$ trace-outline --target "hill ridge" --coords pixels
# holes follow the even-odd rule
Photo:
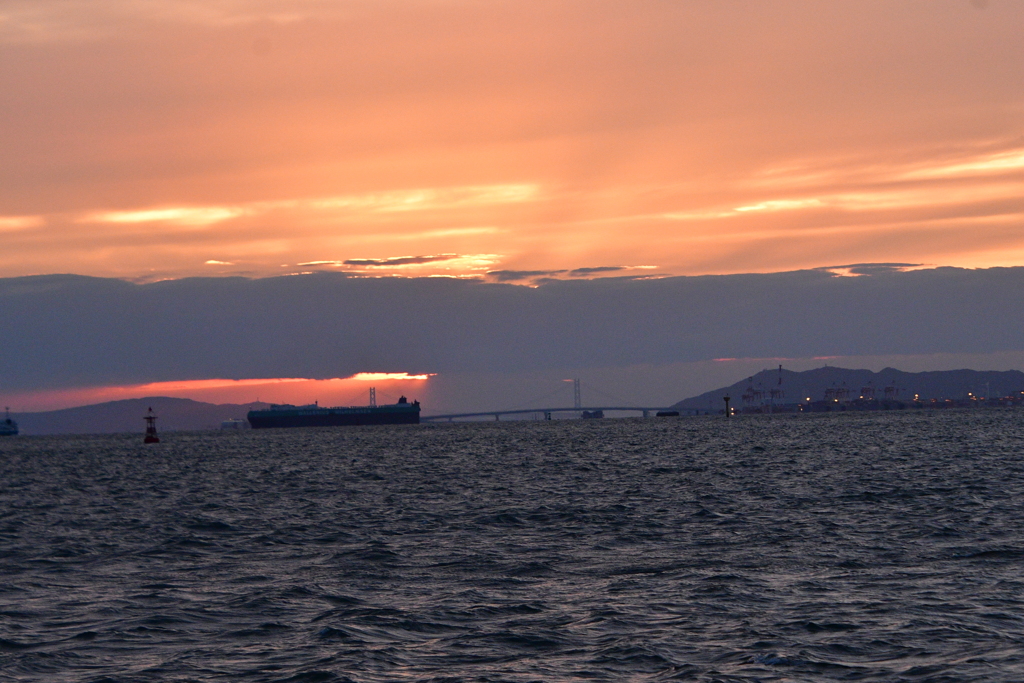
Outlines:
[[[218,404],[177,397],[152,396],[140,398],[124,399],[50,411],[12,413],[11,417],[19,423],[20,433],[27,435],[122,433],[144,432],[143,416],[149,407],[153,407],[158,416],[157,431],[175,431],[217,429],[222,421],[233,419],[244,419],[249,410],[268,407],[268,403],[258,402],[239,404]]]
[[[731,385],[712,390],[677,402],[671,408],[686,410],[717,410],[722,407],[724,395],[730,395],[734,406],[742,407],[742,397],[750,387],[768,392],[773,388],[781,388],[784,393],[776,402],[787,403],[823,400],[827,388],[846,386],[850,391],[851,398],[859,397],[862,387],[874,386],[880,397],[887,385],[898,389],[897,399],[913,400],[916,394],[921,400],[942,399],[965,400],[969,393],[989,397],[1001,396],[1024,391],[1024,372],[1016,370],[1001,371],[955,370],[908,372],[889,367],[877,372],[865,369],[850,369],[826,365],[819,368],[803,371],[794,371],[781,368],[763,370]]]

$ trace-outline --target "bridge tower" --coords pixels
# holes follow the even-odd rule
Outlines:
[[[573,380],[574,384],[574,409],[582,409],[581,393],[580,380],[581,379],[577,378]]]
[[[369,387],[369,407],[376,407],[377,404],[376,399],[376,392],[375,387]]]

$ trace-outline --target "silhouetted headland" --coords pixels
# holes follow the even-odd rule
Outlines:
[[[889,367],[877,372],[827,366],[800,373],[780,368],[765,370],[731,385],[680,401],[671,407],[685,413],[720,412],[724,397],[729,394],[735,399],[737,413],[790,412],[813,412],[855,410],[895,410],[913,408],[994,407],[1018,406],[1024,402],[1024,372],[960,370],[910,373]]]

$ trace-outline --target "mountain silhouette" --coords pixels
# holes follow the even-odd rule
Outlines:
[[[18,422],[21,434],[29,435],[110,433],[137,432],[141,435],[145,427],[143,417],[150,406],[158,417],[157,427],[158,431],[218,429],[222,421],[233,419],[245,419],[248,410],[269,407],[267,403],[229,404],[214,404],[181,398],[159,397],[121,400],[53,411],[12,414],[12,418]]]
[[[1018,394],[1024,390],[1024,371],[981,371],[964,369],[951,371],[907,372],[888,367],[878,372],[867,370],[825,366],[817,369],[799,372],[782,369],[767,369],[733,384],[676,402],[671,408],[679,410],[718,410],[724,406],[724,396],[729,395],[733,406],[742,407],[744,394],[760,391],[763,400],[771,400],[770,392],[774,389],[783,392],[774,399],[776,403],[801,403],[824,400],[829,389],[846,388],[849,398],[854,399],[873,390],[877,399],[886,398],[886,388],[891,388],[891,398],[903,401],[939,399],[966,400],[971,395],[989,398]]]

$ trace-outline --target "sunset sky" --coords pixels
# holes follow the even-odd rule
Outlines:
[[[618,276],[653,278],[687,275],[768,273],[878,262],[910,268],[1022,266],[1024,260],[1024,3],[1014,0],[586,0],[3,0],[0,17],[0,278],[68,272],[144,283],[195,276],[262,277],[322,272],[364,276],[448,276],[523,285]],[[211,370],[167,381],[247,378]],[[396,367],[381,362],[360,371],[430,372],[431,368]],[[92,398],[129,391],[115,382]],[[85,394],[64,393],[57,404],[86,400]],[[156,386],[140,379],[129,390]],[[194,391],[225,393],[212,385]]]
[[[370,274],[485,276],[511,282],[532,273],[566,277],[766,272],[865,262],[979,266],[1024,264],[1024,3],[1008,0],[772,0],[584,2],[473,0],[5,0],[0,6],[0,267],[4,276],[62,272],[150,280],[196,275],[241,274],[259,276],[326,270]]]

